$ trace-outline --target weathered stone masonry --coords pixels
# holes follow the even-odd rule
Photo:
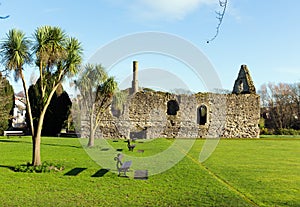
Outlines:
[[[218,137],[231,138],[255,138],[259,136],[259,129],[258,124],[260,116],[259,97],[256,92],[247,68],[244,64],[241,69],[232,94],[199,93],[191,95],[178,95],[160,92],[137,92],[129,96],[124,108],[119,117],[114,117],[110,110],[107,111],[100,125],[99,130],[98,137],[113,138],[118,138],[122,137],[131,138],[152,138],[163,137],[186,138],[214,138]],[[86,125],[83,131],[89,129]],[[237,88],[236,84],[243,85]]]

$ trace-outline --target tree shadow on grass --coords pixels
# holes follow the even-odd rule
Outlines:
[[[4,165],[0,165],[0,168],[6,168],[12,171],[14,171],[15,167],[11,166]]]
[[[102,177],[111,170],[107,169],[101,169],[99,170],[94,174],[90,177]]]
[[[0,140],[0,144],[1,142],[6,143],[21,143],[32,144],[32,142],[31,141],[19,140],[2,139],[0,139]],[[60,147],[67,147],[78,148],[78,149],[83,147],[81,146],[69,145],[61,144],[57,144],[45,143],[41,143],[41,145],[51,146]]]
[[[0,139],[0,140],[0,144],[1,142],[6,143],[21,143],[32,144],[32,142],[31,141],[19,140],[2,139]],[[70,145],[58,144],[42,143],[40,144],[42,145],[53,146],[57,147],[55,146],[62,147],[67,147],[78,148],[78,149],[83,147],[81,146]]]
[[[4,139],[6,140],[0,139],[0,142],[7,143],[24,143],[31,144],[31,142],[22,140],[16,140]]]
[[[73,169],[68,172],[63,175],[65,176],[76,176],[88,168],[75,168]]]
[[[41,145],[53,146],[58,147],[66,147],[77,148],[78,149],[83,147],[81,146],[70,145],[58,144],[53,144],[45,143],[41,143]]]

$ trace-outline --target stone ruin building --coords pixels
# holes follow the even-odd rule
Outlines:
[[[260,99],[257,94],[248,69],[246,65],[242,65],[235,83],[231,94],[203,93],[198,93],[191,95],[177,95],[165,92],[147,91],[139,91],[137,74],[138,70],[138,62],[133,61],[133,76],[132,87],[129,91],[126,103],[123,106],[123,110],[116,114],[113,107],[106,111],[100,124],[96,137],[101,138],[145,138],[147,139],[160,137],[177,138],[256,138],[259,137]],[[89,137],[89,126],[87,117],[83,116],[81,131],[82,137]]]

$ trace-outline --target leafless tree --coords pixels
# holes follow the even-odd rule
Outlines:
[[[300,83],[294,84],[290,84],[282,83],[276,84],[272,83],[268,83],[261,86],[261,88],[259,92],[261,97],[262,113],[263,116],[266,120],[265,124],[267,128],[277,129],[290,128],[296,128],[300,114]]]

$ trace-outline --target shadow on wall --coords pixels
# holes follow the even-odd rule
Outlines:
[[[143,129],[143,130],[136,132],[130,132],[130,139],[146,139],[147,137],[147,129]]]

